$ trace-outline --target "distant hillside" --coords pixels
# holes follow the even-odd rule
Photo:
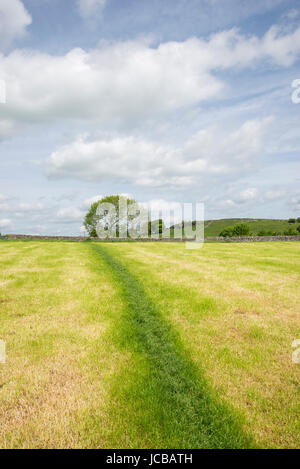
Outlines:
[[[214,237],[220,235],[221,231],[236,224],[241,223],[246,223],[250,225],[250,229],[251,233],[255,236],[262,230],[269,232],[274,232],[282,234],[287,230],[291,229],[295,230],[299,225],[299,223],[289,223],[288,220],[276,219],[263,219],[241,218],[233,218],[231,219],[206,220],[204,224],[205,230],[205,237]],[[189,225],[191,223],[186,223]]]
[[[274,219],[240,219],[237,218],[233,219],[207,220],[204,225],[205,229],[205,236],[219,236],[220,232],[224,229],[228,227],[232,226],[238,223],[246,223],[250,225],[250,230],[253,235],[257,235],[261,230],[276,232],[281,234],[290,228],[294,229],[300,224],[298,223],[294,224],[288,223],[288,220]]]

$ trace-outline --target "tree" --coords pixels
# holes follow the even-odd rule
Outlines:
[[[297,230],[300,234],[300,225],[297,227]]]
[[[258,232],[257,236],[279,236],[282,234],[279,232],[274,232],[270,230],[269,231],[265,230],[262,230]]]
[[[232,237],[233,235],[233,227],[229,227],[224,229],[223,229],[219,235],[221,237]]]
[[[239,223],[241,224],[236,224],[233,228],[233,236],[246,236],[250,235],[250,227],[248,224],[244,223]]]
[[[151,233],[162,235],[162,234],[165,229],[165,227],[163,219],[156,219],[158,220],[153,220],[148,222],[148,235],[151,236]]]
[[[248,224],[244,223],[240,223],[233,226],[230,226],[222,230],[222,231],[219,236],[222,237],[232,237],[245,236],[249,236],[250,234],[250,228]]]
[[[284,231],[284,235],[287,236],[293,236],[298,234],[296,230],[290,227],[289,229],[288,227],[288,229]]]
[[[294,218],[290,218],[288,221],[288,223],[293,224],[291,223],[296,223],[296,219]]]
[[[115,195],[110,195],[112,196],[107,196],[98,201],[93,203],[90,208],[86,215],[83,223],[90,237],[97,237],[97,224],[99,224],[109,233],[115,231],[117,237],[119,236],[120,228],[120,223],[122,223],[122,220],[120,220],[119,205],[120,200],[123,196]],[[115,212],[113,217],[109,211],[104,209],[102,215],[97,215],[97,211],[98,207],[103,204],[111,204],[114,208]],[[133,208],[136,203],[135,199],[128,199],[124,197],[123,198],[127,205],[127,210],[131,205]],[[133,215],[128,215],[128,222],[132,221],[136,217]],[[128,230],[127,233],[128,236]]]

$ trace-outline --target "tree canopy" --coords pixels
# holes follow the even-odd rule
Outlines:
[[[225,229],[221,232],[219,236],[224,237],[233,237],[246,236],[250,235],[250,228],[248,224],[244,223],[241,223]]]
[[[97,237],[97,226],[102,228],[105,232],[106,230],[108,236],[113,232],[115,232],[116,237],[119,237],[120,227],[120,223],[122,223],[122,216],[120,219],[119,205],[120,199],[126,200],[127,208],[130,206],[134,207],[137,202],[133,199],[129,199],[125,197],[118,195],[110,195],[103,198],[93,203],[90,208],[86,215],[83,223],[90,237]],[[106,211],[105,207],[109,204],[114,207],[114,217],[108,209]],[[135,215],[128,215],[128,222],[132,221],[135,217]],[[99,214],[98,208],[100,205],[103,206],[103,210],[101,214]]]

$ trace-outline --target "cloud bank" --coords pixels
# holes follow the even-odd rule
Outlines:
[[[48,175],[53,178],[72,178],[84,180],[101,182],[107,180],[130,183],[135,185],[157,187],[165,185],[182,186],[191,186],[197,184],[200,178],[210,176],[214,177],[235,174],[241,174],[257,166],[259,157],[263,151],[264,141],[273,118],[268,118],[247,121],[237,129],[227,132],[216,126],[202,130],[191,137],[180,147],[168,146],[140,138],[132,137],[114,137],[89,141],[87,138],[80,137],[72,143],[62,146],[50,156],[48,163]]]
[[[32,20],[30,15],[25,8],[23,4],[20,0],[0,0],[0,51],[6,50],[10,45],[14,39],[18,38],[25,34],[27,26],[30,25]]]
[[[226,84],[217,74],[223,70],[244,68],[251,66],[258,61],[269,61],[277,66],[288,66],[296,60],[300,53],[300,27],[292,32],[285,34],[276,27],[272,27],[262,38],[242,36],[236,28],[213,35],[207,40],[192,38],[182,42],[167,42],[155,47],[143,40],[110,43],[102,42],[97,49],[87,51],[77,48],[62,56],[55,56],[34,51],[16,50],[7,56],[0,55],[0,69],[7,85],[7,105],[0,108],[0,122],[6,121],[9,126],[17,122],[33,123],[59,119],[97,119],[101,122],[121,122],[134,126],[142,120],[189,107],[220,97],[226,88]]]

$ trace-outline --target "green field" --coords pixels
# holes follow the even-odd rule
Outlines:
[[[282,234],[287,230],[291,229],[296,230],[300,223],[289,223],[288,220],[274,219],[240,219],[236,218],[234,219],[229,219],[209,220],[205,221],[205,237],[212,237],[219,236],[222,231],[226,228],[233,226],[240,223],[245,223],[249,224],[251,233],[256,237],[260,231],[274,232]]]
[[[225,244],[205,244],[201,250],[187,250],[184,243],[121,243],[23,242],[0,242],[0,338],[6,342],[7,358],[5,365],[0,363],[0,448],[299,448],[300,434],[300,365],[292,362],[292,342],[300,337],[300,245],[296,242]]]

